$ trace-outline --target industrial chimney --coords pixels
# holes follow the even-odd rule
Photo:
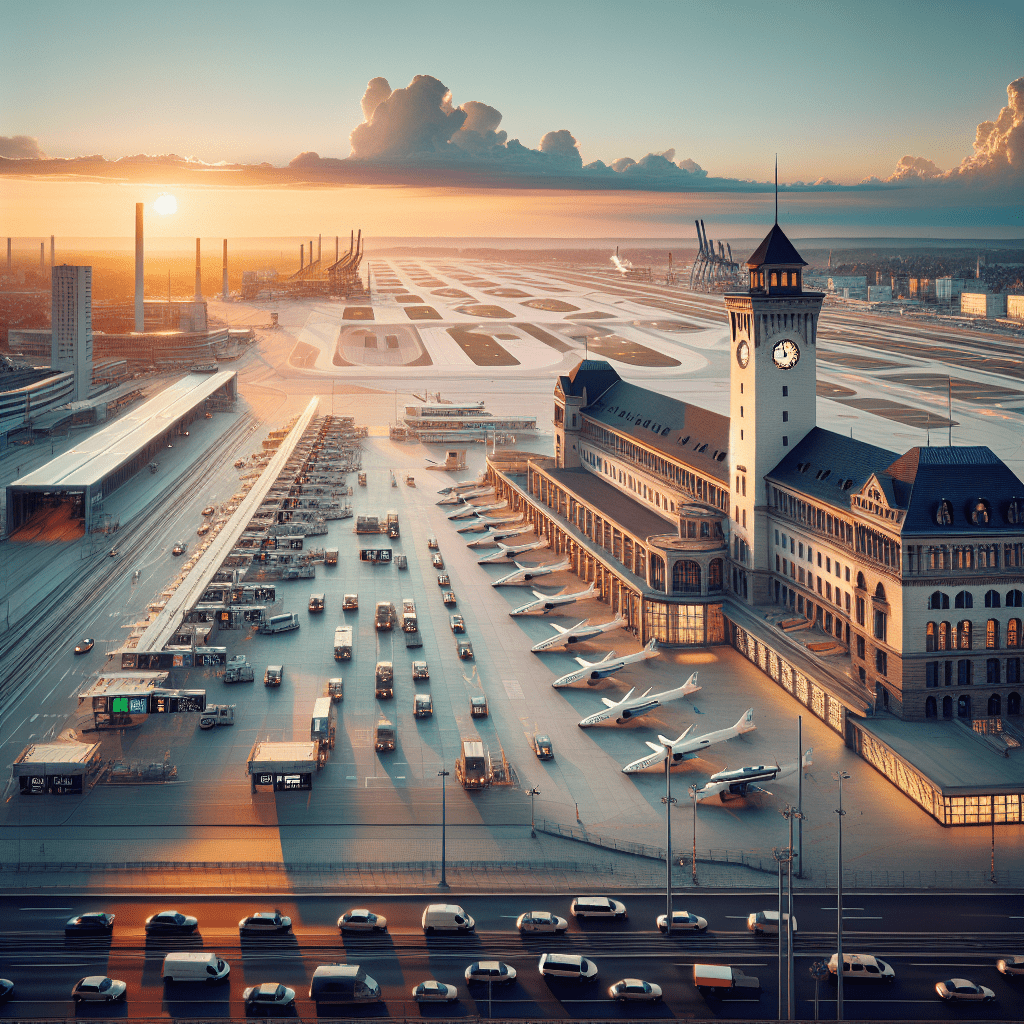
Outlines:
[[[55,264],[55,236],[51,234],[50,239],[50,263],[51,269]]]
[[[222,278],[222,297],[225,302],[229,297],[228,274],[228,267],[227,254],[228,242],[225,238],[223,241],[223,255]]]
[[[304,267],[304,244],[300,244],[300,272]]]
[[[198,302],[202,301],[201,274],[200,238],[196,238],[195,280],[195,301]]]
[[[40,272],[42,273],[45,268],[45,242],[40,242]]]
[[[322,257],[322,233],[318,235],[318,263]]]
[[[135,232],[135,280],[134,303],[134,329],[136,333],[144,333],[144,272],[143,224],[144,214],[144,203],[136,203]]]

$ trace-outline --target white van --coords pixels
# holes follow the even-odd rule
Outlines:
[[[475,928],[475,921],[459,905],[431,904],[424,910],[421,923],[424,932],[428,934],[438,931],[451,931],[463,933],[473,932]]]
[[[747,926],[748,930],[758,935],[778,935],[779,927],[779,914],[777,910],[768,910],[750,914],[747,919]],[[794,915],[792,929],[795,934],[798,930],[798,924]],[[782,918],[784,928],[789,917],[788,913],[783,913]]]
[[[192,982],[201,981],[214,982],[224,980],[229,975],[230,965],[215,953],[207,951],[188,951],[186,952],[171,952],[165,956],[162,969],[163,980],[167,982]]]

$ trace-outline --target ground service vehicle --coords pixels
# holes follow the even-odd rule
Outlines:
[[[576,917],[616,918],[623,919],[627,916],[625,904],[610,898],[602,897],[577,897],[572,901],[570,912]]]
[[[403,630],[410,632],[414,631],[418,628],[417,621],[417,615],[414,600],[406,597],[403,601]]]
[[[432,558],[432,566],[437,569],[442,570],[444,569],[444,564],[443,559],[440,553],[435,553]]]
[[[239,921],[239,929],[240,935],[245,936],[269,934],[283,934],[291,930],[291,917],[283,916],[277,911],[271,912],[258,912]]]
[[[411,663],[412,680],[417,681],[429,679],[429,669],[426,661],[418,660]]]
[[[325,548],[325,566],[333,566],[338,564],[338,548]]]
[[[407,556],[401,553],[394,556],[394,560],[396,567],[400,570],[405,570],[408,566]]]
[[[375,694],[377,698],[386,699],[393,697],[393,663],[386,661],[381,661],[376,664],[375,671]]]
[[[725,990],[742,989],[745,993],[760,996],[760,982],[758,978],[746,975],[737,968],[719,965],[693,964],[693,982],[698,992],[707,995],[722,994]]]
[[[320,966],[315,969],[310,983],[309,996],[318,1006],[322,1004],[346,1004],[376,1002],[380,1000],[380,988],[376,981],[366,974],[359,964],[337,964]]]
[[[382,532],[383,526],[377,516],[365,515],[356,517],[355,533],[359,534],[374,534]]]
[[[442,601],[445,606],[456,606],[456,597],[453,591],[447,590],[442,592]]]
[[[471,717],[488,717],[488,710],[486,697],[482,696],[475,696],[470,698]]]
[[[347,626],[340,626],[335,629],[334,646],[334,656],[335,660],[347,660],[352,657],[353,643],[353,637],[352,628]]]
[[[375,733],[375,750],[379,752],[389,752],[395,750],[395,732],[393,724],[388,719],[382,719],[377,722]]]
[[[471,641],[463,637],[456,637],[456,649],[459,658],[465,660],[474,658],[474,653]]]
[[[419,718],[432,717],[432,701],[429,694],[421,693],[414,694],[414,717]]]
[[[473,932],[475,928],[475,921],[461,906],[444,904],[431,904],[426,907],[421,918],[421,925],[424,932],[428,934],[438,931],[447,931],[463,933]]]
[[[491,782],[491,776],[489,758],[484,751],[483,744],[480,740],[472,740],[462,739],[460,754],[456,762],[456,776],[465,789],[482,789]]]
[[[454,634],[458,634],[465,633],[465,624],[463,616],[457,612],[450,615],[450,628]]]
[[[260,624],[259,631],[262,634],[273,634],[298,629],[300,625],[297,613],[283,613],[271,617]]]
[[[358,594],[345,594],[343,600],[342,611],[351,611],[358,610]]]
[[[99,936],[111,934],[115,918],[114,914],[99,912],[89,912],[72,918],[65,923],[65,935],[88,936]]]
[[[339,702],[343,700],[343,677],[332,677],[327,680],[326,689],[326,695],[330,697],[332,701]]]
[[[376,603],[375,616],[375,626],[378,631],[390,631],[393,629],[396,616],[395,606],[390,602],[386,601],[381,601]]]
[[[437,576],[437,583],[439,587],[446,587],[450,586],[450,576],[446,573],[439,573]]]
[[[254,671],[243,655],[241,661],[237,661],[233,664],[229,662],[226,668],[224,678],[224,683],[247,682],[254,682]]]
[[[397,511],[392,510],[387,512],[386,521],[386,530],[389,537],[394,539],[399,538],[400,534],[399,523],[399,517]]]
[[[283,665],[268,665],[265,673],[264,684],[268,687],[279,687],[283,679]]]
[[[325,696],[316,699],[313,706],[310,729],[310,738],[317,743],[320,751],[324,752],[333,749],[335,744],[337,713],[333,702],[330,697]]]
[[[164,959],[162,971],[163,980],[167,982],[187,982],[204,981],[213,982],[222,980],[227,977],[230,971],[230,966],[214,952],[206,951],[169,952]]]
[[[438,542],[435,536],[432,535],[427,538],[427,544],[428,550],[438,550],[439,547]]]
[[[535,733],[532,738],[532,746],[537,757],[541,760],[553,759],[553,746],[550,738],[546,735]]]
[[[235,705],[216,705],[208,705],[202,713],[199,722],[199,728],[205,730],[211,729],[217,726],[229,726],[234,724],[234,715]]]
[[[358,472],[358,484],[361,486],[367,486],[367,476],[365,472]]]
[[[422,647],[422,639],[418,629],[412,631],[404,632],[405,645],[407,649]]]
[[[125,982],[104,976],[90,976],[80,979],[72,989],[71,996],[73,1002],[112,1002],[125,996],[128,987]]]
[[[326,595],[321,593],[310,594],[308,606],[309,612],[314,613],[325,611]]]

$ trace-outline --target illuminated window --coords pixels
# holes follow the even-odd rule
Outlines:
[[[787,272],[782,272],[782,278],[781,282],[783,286],[788,286],[789,282],[787,277],[789,276]]]
[[[972,623],[968,620],[963,620],[957,623],[957,648],[961,650],[970,650],[972,646]]]
[[[1008,621],[1006,629],[1006,646],[1009,648],[1019,648],[1021,645],[1021,619],[1014,618]]]
[[[938,650],[945,650],[950,649],[951,631],[950,623],[946,622],[939,623],[938,638]]]
[[[772,287],[776,287],[778,282],[777,279],[777,275],[776,271],[771,273],[771,278],[770,282]]]
[[[999,624],[997,620],[993,619],[989,619],[987,623],[986,632],[986,648],[991,649],[998,649],[999,645]]]
[[[936,510],[935,516],[935,520],[938,525],[951,525],[953,521],[953,508],[952,503],[948,500],[943,499],[939,504]]]
[[[932,652],[936,649],[937,625],[935,622],[928,622],[926,629],[926,652]]]

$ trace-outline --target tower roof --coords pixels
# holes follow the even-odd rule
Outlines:
[[[746,262],[746,267],[754,269],[768,265],[791,266],[804,266],[808,265],[801,257],[780,226],[776,222],[758,247]]]

